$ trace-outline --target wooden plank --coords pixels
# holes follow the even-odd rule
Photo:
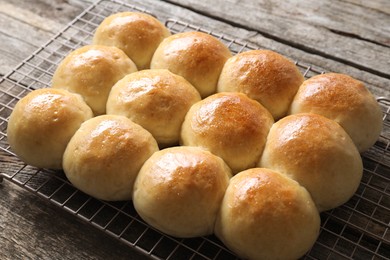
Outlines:
[[[2,43],[0,46],[0,55],[3,57],[0,61],[0,74],[3,74],[10,70],[14,67],[21,61],[25,58],[27,53],[31,53],[37,49],[41,45],[49,38],[54,34],[38,30],[33,27],[27,24],[14,19],[8,16],[3,13],[0,13],[0,23],[9,25],[5,28],[0,26],[0,40]]]
[[[0,244],[2,248],[0,250],[0,259],[147,259],[147,258],[129,247],[110,237],[102,232],[96,230],[93,226],[85,224],[75,217],[54,206],[47,201],[43,200],[21,188],[5,180],[0,185]]]
[[[38,1],[34,1],[34,4],[26,0],[12,1],[0,0],[0,24],[5,25],[0,27],[0,55],[2,58],[0,61],[0,77],[7,73],[35,50],[50,39],[53,35],[59,31],[69,22],[76,17],[88,3],[86,2],[73,0],[72,5],[59,1],[42,0]]]
[[[388,11],[389,1],[378,1],[385,7],[381,10],[370,8],[345,1],[268,1],[264,0],[258,1],[245,0],[239,1],[234,0],[220,1],[211,5],[207,1],[185,0],[174,0],[166,2],[173,3],[205,15],[248,30],[254,30],[268,38],[290,45],[310,53],[315,54],[385,77],[390,78],[389,62],[390,58],[390,14]],[[245,9],[245,15],[240,11]]]
[[[57,31],[58,26],[63,26],[77,15],[79,14],[82,9],[89,5],[91,1],[69,0],[71,1],[51,0],[22,0],[14,1],[0,0],[0,7],[1,5],[0,11],[27,23],[28,24],[34,24],[38,27],[46,28],[50,27]]]
[[[51,203],[24,189],[4,179],[0,184],[0,259],[141,259],[148,259],[146,256],[113,238],[89,224],[87,224],[76,217]],[[1,160],[0,165],[0,172],[4,172],[8,174],[17,172],[24,164],[13,156],[0,151]]]
[[[372,9],[377,11],[382,12],[389,14],[390,12],[390,2],[386,0],[365,1],[359,0],[343,0],[346,2],[354,4],[362,7],[368,9]]]

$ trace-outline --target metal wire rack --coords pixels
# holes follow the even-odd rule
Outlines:
[[[122,242],[152,258],[159,259],[236,259],[235,255],[231,252],[215,237],[211,236],[188,239],[179,239],[165,235],[149,226],[137,215],[131,202],[105,202],[89,197],[72,186],[62,172],[35,168],[20,162],[20,166],[12,172],[3,172],[2,177],[30,191],[60,207]],[[364,174],[360,187],[352,199],[342,206],[321,214],[322,223],[319,238],[311,250],[305,255],[303,259],[384,259],[390,256],[390,103],[390,99],[378,98],[383,111],[384,130],[376,145],[363,155]],[[34,89],[49,87],[53,73],[61,60],[71,51],[84,45],[90,44],[95,29],[105,17],[113,13],[123,11],[136,11],[149,13],[146,8],[127,4],[111,0],[102,0],[89,7],[77,17],[65,28],[8,74],[0,80],[0,149],[14,155],[8,146],[6,132],[8,118],[14,106],[18,100]],[[206,32],[216,37],[226,44],[234,53],[261,48],[200,27],[169,18],[165,24],[174,33],[193,30]],[[297,61],[296,63],[306,78],[322,73],[320,69]]]

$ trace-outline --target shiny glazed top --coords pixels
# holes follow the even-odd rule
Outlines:
[[[166,70],[159,69],[153,70],[144,70],[129,74],[115,84],[110,93],[107,104],[107,114],[111,114],[124,115],[142,126],[151,133],[161,145],[171,145],[178,144],[179,140],[181,126],[185,116],[191,105],[200,100],[200,96],[196,89],[185,79]]]
[[[64,154],[63,166],[66,176],[73,185],[82,191],[96,198],[112,201],[119,200],[131,200],[133,185],[136,177],[142,165],[154,152],[158,151],[157,143],[150,133],[140,126],[124,116],[101,115],[84,122],[69,142]]]
[[[115,47],[96,45],[88,45],[75,50],[67,55],[58,66],[53,76],[52,83],[52,88],[59,88],[68,90],[82,95],[86,102],[92,109],[96,115],[104,114],[106,110],[106,104],[109,93],[113,85],[120,79],[129,73],[137,71],[135,64],[126,55],[123,51]]]
[[[192,110],[194,113],[189,119],[194,134],[203,137],[208,136],[208,138],[218,140],[222,143],[229,144],[230,148],[243,146],[252,142],[252,138],[264,137],[268,133],[269,127],[273,122],[272,117],[267,110],[255,101],[250,99],[243,94],[235,93],[219,93],[211,96],[198,103]]]
[[[133,202],[138,213],[146,222],[164,232],[173,236],[180,237],[192,237],[208,235],[213,233],[215,221],[223,197],[231,175],[230,170],[223,160],[209,152],[196,147],[181,146],[164,149],[152,155],[150,159],[146,161],[137,177],[134,187]]]
[[[94,44],[98,44],[118,47],[125,52],[127,56],[133,60],[139,70],[149,68],[151,59],[155,50],[163,39],[171,35],[168,29],[158,20],[149,14],[136,12],[122,12],[107,16],[98,27],[94,35],[93,42]]]
[[[311,106],[313,110],[317,109],[330,110],[337,113],[344,113],[357,107],[362,105],[367,96],[371,96],[371,95],[362,82],[355,79],[347,75],[335,73],[327,73],[325,74],[317,75],[305,81],[299,89],[295,102],[300,102],[301,110],[307,110]]]
[[[237,54],[229,59],[225,64],[218,82],[218,92],[241,92],[258,101],[271,112],[275,119],[285,116],[296,92],[304,80],[304,78],[294,63],[285,57],[275,52],[268,50],[252,50]]]
[[[241,93],[217,93],[193,105],[187,114],[182,127],[181,138],[183,144],[202,147],[223,158],[235,173],[242,170],[255,166],[262,152],[269,130],[274,122],[271,114],[261,105],[256,101],[249,98],[245,95]]]
[[[193,31],[194,32],[186,32],[173,35],[164,39],[154,54],[151,64],[151,69],[167,69],[174,73],[182,76],[190,82],[200,93],[203,98],[215,92],[220,73],[225,62],[231,55],[230,50],[221,42],[217,38],[205,33]]]
[[[92,111],[80,96],[61,89],[44,88],[32,91],[20,100],[19,100],[10,116],[7,129],[7,137],[12,150],[25,162],[34,166],[48,168],[61,169],[63,153],[70,139],[84,121],[90,119],[93,115]]]
[[[223,160],[207,151],[194,147],[186,147],[176,147],[168,148],[157,153],[152,156],[141,170],[142,174],[140,178],[140,185],[147,187],[148,192],[157,193],[156,200],[172,200],[178,202],[184,199],[183,203],[190,197],[207,197],[213,201],[212,197],[221,195],[220,191],[224,191],[231,176],[230,170]]]

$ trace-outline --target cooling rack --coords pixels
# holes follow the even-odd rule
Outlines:
[[[62,172],[36,168],[20,163],[20,167],[11,172],[2,173],[2,177],[47,200],[131,247],[153,259],[236,259],[235,255],[231,252],[215,237],[211,236],[188,239],[179,239],[165,235],[149,226],[137,215],[131,202],[105,202],[92,198],[73,187]],[[342,206],[321,214],[321,229],[319,237],[312,249],[302,258],[307,259],[384,259],[390,256],[390,186],[390,100],[385,98],[377,98],[383,112],[384,131],[374,147],[363,155],[364,173],[360,187],[352,199]],[[145,8],[114,1],[102,0],[90,6],[61,31],[8,74],[0,80],[0,149],[14,156],[7,143],[6,131],[8,118],[16,102],[32,90],[50,86],[51,78],[60,61],[71,51],[84,45],[90,44],[95,29],[106,16],[119,11],[134,11],[145,12],[156,16]],[[164,22],[173,33],[195,30],[211,34],[223,42],[235,53],[263,47],[249,44],[219,33],[174,19],[169,19]],[[306,78],[322,73],[320,69],[296,60],[297,65]]]

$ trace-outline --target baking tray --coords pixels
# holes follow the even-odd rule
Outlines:
[[[20,162],[20,166],[12,172],[3,172],[2,176],[6,179],[69,212],[91,225],[153,259],[236,259],[235,255],[230,251],[213,235],[190,239],[180,239],[165,235],[149,226],[137,215],[131,202],[106,202],[95,199],[79,191],[70,184],[62,172],[35,168]],[[358,190],[351,200],[339,207],[321,214],[321,229],[319,237],[312,249],[302,258],[307,259],[387,259],[390,255],[390,186],[390,100],[386,98],[377,98],[383,112],[384,130],[379,140],[369,151],[363,154],[364,170],[363,178]],[[50,86],[51,78],[60,61],[72,50],[91,43],[94,30],[106,16],[119,11],[137,11],[152,14],[146,8],[114,1],[102,0],[91,5],[61,31],[8,74],[0,80],[0,149],[14,156],[7,143],[6,131],[8,118],[16,102],[32,90]],[[226,44],[234,53],[261,48],[235,39],[221,33],[209,31],[203,27],[190,24],[174,19],[169,19],[164,21],[172,33],[196,30],[211,34]],[[296,61],[297,65],[306,78],[322,73],[322,71],[311,65]]]

